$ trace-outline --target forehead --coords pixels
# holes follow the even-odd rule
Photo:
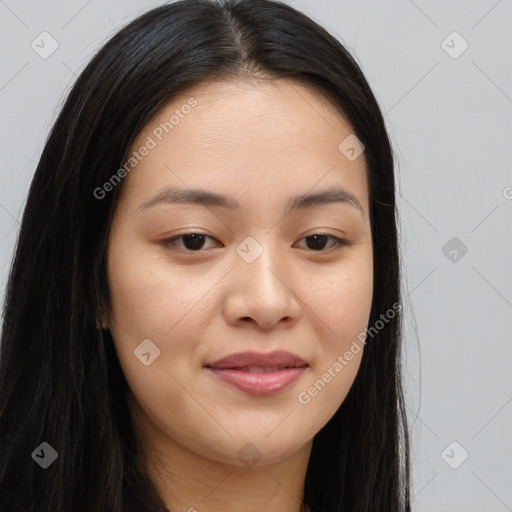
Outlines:
[[[168,102],[146,125],[131,145],[129,156],[145,147],[151,147],[126,176],[123,183],[123,196],[128,196],[135,208],[156,191],[169,186],[205,188],[248,199],[253,195],[271,201],[275,198],[303,193],[313,188],[340,185],[353,192],[368,212],[366,169],[364,153],[351,162],[339,149],[340,143],[354,133],[350,123],[327,97],[312,87],[290,78],[255,82],[239,81],[199,83]]]

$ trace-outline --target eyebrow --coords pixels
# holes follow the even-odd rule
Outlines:
[[[196,204],[230,210],[235,210],[240,207],[240,203],[233,198],[229,196],[212,192],[204,189],[185,189],[174,187],[170,187],[160,191],[147,201],[138,207],[136,211],[137,214],[142,211],[159,204]],[[340,203],[349,205],[359,210],[364,217],[365,213],[364,209],[357,197],[346,189],[340,186],[336,186],[328,189],[312,193],[308,193],[302,194],[289,198],[285,207],[285,214],[295,211],[308,209],[312,207],[333,203]]]

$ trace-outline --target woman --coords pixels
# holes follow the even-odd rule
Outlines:
[[[0,355],[0,498],[1,510],[53,511],[229,511],[409,511],[409,445],[400,374],[400,280],[392,152],[379,107],[358,65],[340,43],[312,20],[283,3],[266,0],[219,1],[183,0],[149,11],[122,29],[97,53],[73,87],[50,134],[31,185],[7,287]]]

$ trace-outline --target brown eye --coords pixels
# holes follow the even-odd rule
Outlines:
[[[179,239],[183,239],[183,246],[177,249],[188,252],[198,252],[202,249],[207,238],[214,240],[213,237],[201,233],[193,232],[188,233],[184,233],[173,237],[162,242],[166,246],[174,246],[176,241]]]
[[[345,241],[339,238],[332,235],[318,233],[304,237],[303,240],[307,240],[306,241],[307,248],[317,252],[326,252],[324,249],[327,242],[330,240],[334,241],[334,248],[341,246],[348,245]]]

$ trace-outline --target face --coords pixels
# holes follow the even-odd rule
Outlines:
[[[313,437],[331,418],[345,398],[357,373],[363,352],[358,336],[368,325],[373,289],[373,262],[368,191],[364,153],[356,158],[343,141],[354,132],[349,123],[322,94],[296,81],[284,79],[265,82],[215,82],[197,85],[173,100],[148,123],[130,148],[138,153],[122,182],[122,193],[112,222],[108,250],[108,281],[112,306],[106,321],[131,392],[129,399],[133,416],[149,440],[183,448],[208,459],[237,466],[247,465],[247,454],[263,466],[283,459],[310,445]],[[224,365],[230,369],[211,369],[212,363],[235,353],[270,354],[282,350],[297,359],[238,359]],[[305,200],[305,195],[337,191],[330,201]],[[200,202],[184,195],[196,189],[224,197],[204,196]]]

